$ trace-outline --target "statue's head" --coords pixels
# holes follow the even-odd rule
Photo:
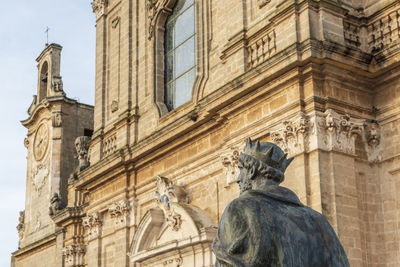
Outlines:
[[[247,190],[252,189],[260,189],[263,185],[270,184],[280,184],[284,179],[284,172],[293,159],[293,158],[287,159],[287,154],[284,153],[280,147],[270,142],[261,143],[258,140],[254,145],[249,137],[246,141],[244,152],[239,155],[238,160],[238,166],[240,170],[239,176],[237,181],[240,187],[240,192],[242,193]]]

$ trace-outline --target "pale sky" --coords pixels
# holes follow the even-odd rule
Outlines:
[[[11,252],[17,250],[18,242],[18,233],[16,229],[18,222],[19,211],[25,210],[26,157],[27,151],[23,144],[27,131],[20,122],[28,117],[27,110],[32,101],[32,96],[37,92],[37,64],[35,60],[44,48],[46,41],[45,29],[49,27],[49,42],[57,43],[63,46],[61,58],[61,74],[63,78],[64,90],[68,97],[76,99],[83,103],[94,104],[95,47],[95,17],[91,9],[90,0],[18,0],[10,1],[0,0],[2,12],[0,19],[0,90],[1,94],[0,115],[0,214],[0,267],[10,266]]]

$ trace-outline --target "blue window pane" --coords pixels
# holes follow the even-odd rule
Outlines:
[[[191,68],[195,65],[195,48],[194,50],[195,43],[194,42],[195,38],[194,37],[190,39],[189,39],[175,50],[175,65],[176,67],[175,72],[175,76],[177,77]]]
[[[195,77],[195,69],[193,68],[192,70],[187,73],[176,80],[176,89],[175,103],[174,107],[177,107],[189,101],[191,98],[192,89]]]
[[[194,34],[194,25],[195,27],[194,18],[194,6],[193,6],[187,10],[183,13],[176,19],[175,29],[175,46],[179,45],[187,39]]]
[[[174,73],[174,52],[172,51],[166,55],[165,70],[165,81],[168,82],[175,78]]]

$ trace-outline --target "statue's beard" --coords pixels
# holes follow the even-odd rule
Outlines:
[[[245,191],[250,190],[252,189],[252,185],[250,181],[248,180],[243,181],[239,182],[240,192],[240,194],[244,193]]]

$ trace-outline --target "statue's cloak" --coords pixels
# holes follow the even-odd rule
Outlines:
[[[216,266],[227,267],[266,267],[270,266],[295,267],[345,267],[350,266],[345,253],[334,231],[324,216],[302,204],[294,193],[286,188],[278,186],[272,186],[265,191],[255,190],[244,191],[241,196],[230,203],[225,210],[220,221],[217,235],[213,243],[213,250],[217,258]]]

